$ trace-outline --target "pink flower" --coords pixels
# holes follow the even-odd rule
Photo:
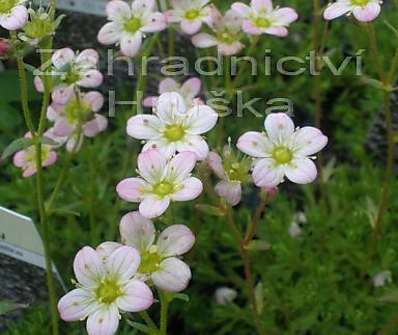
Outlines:
[[[324,136],[320,130],[312,127],[295,128],[293,122],[289,116],[283,113],[274,113],[267,116],[265,123],[266,134],[257,132],[247,132],[239,138],[237,146],[241,151],[257,159],[254,164],[252,176],[255,184],[260,187],[274,187],[283,182],[285,176],[292,182],[300,184],[305,184],[313,182],[317,175],[316,167],[310,157],[318,152],[326,146],[328,139]]]
[[[13,164],[17,167],[21,168],[23,172],[23,177],[29,177],[33,175],[37,172],[36,155],[36,148],[33,144],[25,149],[17,152],[13,158]],[[57,159],[57,155],[55,151],[53,151],[53,146],[49,145],[44,145],[44,143],[41,147],[41,161],[43,167],[47,167],[53,165]],[[31,133],[27,133],[24,138],[31,138]]]
[[[124,246],[118,248],[105,259],[101,258],[98,252],[90,247],[85,247],[78,252],[74,261],[74,272],[78,281],[77,288],[63,296],[58,303],[58,308],[61,318],[66,322],[87,320],[87,331],[89,335],[113,335],[117,331],[121,312],[139,312],[147,309],[154,303],[153,295],[149,287],[143,282],[133,278],[140,264],[140,257],[138,251],[130,247]]]
[[[0,6],[0,26],[7,30],[12,31],[17,30],[21,28],[25,25],[28,20],[28,10],[24,5],[27,0],[3,0]]]
[[[246,159],[241,159],[233,154],[230,148],[227,147],[223,153],[223,159],[216,152],[210,152],[207,158],[208,164],[213,171],[221,180],[215,187],[215,190],[218,195],[224,199],[232,206],[236,205],[241,201],[242,184],[249,180],[250,162]]]
[[[338,0],[338,1],[329,5],[324,12],[324,18],[327,20],[331,20],[346,14],[348,15],[352,13],[357,20],[363,22],[368,22],[372,21],[380,14],[382,1],[378,0]]]
[[[94,91],[86,93],[79,93],[79,99],[74,94],[64,104],[60,104],[53,102],[49,107],[47,111],[47,118],[51,121],[55,123],[51,133],[60,140],[63,138],[67,138],[67,142],[66,146],[68,151],[77,151],[82,143],[84,137],[94,137],[107,128],[108,121],[104,116],[97,113],[102,107],[104,102],[104,99],[101,93]],[[77,140],[79,143],[75,144]]]
[[[156,238],[155,228],[152,221],[144,217],[138,212],[130,212],[123,217],[120,224],[120,232],[123,243],[139,250],[141,257],[141,262],[137,276],[142,279],[152,281],[154,285],[164,290],[172,292],[180,292],[186,288],[191,278],[191,272],[189,266],[180,259],[181,256],[189,251],[193,246],[195,242],[195,236],[189,228],[183,225],[172,225],[168,227]]]
[[[250,6],[240,2],[236,2],[231,7],[243,17],[242,27],[245,32],[252,35],[259,35],[263,33],[284,37],[288,35],[288,31],[286,27],[291,23],[297,20],[298,16],[295,10],[287,7],[281,8],[273,8],[272,1],[270,0],[252,0]]]
[[[154,115],[142,114],[137,115],[130,118],[127,125],[127,133],[134,138],[147,141],[142,150],[156,149],[160,151],[169,158],[177,152],[190,151],[194,152],[199,160],[205,159],[209,150],[207,143],[200,135],[209,131],[217,124],[218,114],[207,105],[197,105],[188,109],[182,96],[175,92],[162,94],[158,99],[154,111]]]
[[[171,4],[173,8],[172,10],[168,11],[167,16],[168,22],[173,23],[180,23],[181,30],[185,33],[191,35],[197,33],[201,28],[203,23],[210,23],[211,18],[210,15],[210,7],[208,6],[209,0],[172,0]]]
[[[199,78],[194,77],[187,80],[181,85],[178,82],[171,78],[167,78],[160,81],[158,91],[160,95],[164,93],[172,92],[176,92],[180,94],[183,98],[187,106],[191,107],[198,104],[203,104],[203,101],[196,97],[200,94],[201,88],[201,82]],[[151,96],[144,99],[143,104],[146,107],[152,107],[156,106],[156,102],[159,96]]]
[[[200,180],[190,175],[196,163],[196,157],[194,153],[190,152],[183,152],[178,154],[170,160],[169,160],[157,150],[149,150],[138,155],[138,170],[140,177],[124,179],[117,186],[117,192],[120,197],[127,201],[140,203],[139,210],[142,215],[148,218],[153,218],[162,215],[167,209],[172,201],[185,201],[192,200],[198,197],[202,191],[203,187]]]
[[[192,37],[192,42],[196,48],[207,48],[217,46],[219,54],[227,56],[234,55],[240,52],[240,51],[244,46],[240,41],[241,37],[242,37],[240,33],[242,20],[239,14],[233,9],[227,11],[223,17],[214,6],[211,11],[212,19],[211,27],[213,31],[213,34],[204,33],[200,33]]]
[[[53,64],[52,74],[57,78],[56,82],[58,82],[53,89],[52,98],[56,103],[63,104],[67,102],[74,93],[74,88],[78,86],[86,88],[94,88],[99,86],[102,84],[103,78],[101,72],[97,70],[99,58],[98,52],[93,49],[87,49],[77,54],[70,48],[65,48],[56,51],[52,57],[52,66]],[[43,93],[44,89],[42,80],[40,77],[35,77],[34,82],[36,90]]]
[[[162,13],[155,11],[155,0],[134,0],[131,5],[121,0],[112,0],[107,4],[106,11],[109,22],[102,27],[98,34],[98,39],[100,43],[107,45],[120,44],[121,52],[128,57],[135,57],[141,48],[142,40],[145,34],[164,30],[167,26],[166,18]]]

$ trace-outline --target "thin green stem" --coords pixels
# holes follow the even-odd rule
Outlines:
[[[263,190],[262,189],[260,197],[260,201],[257,207],[254,215],[247,228],[246,234],[243,243],[244,246],[247,246],[252,240],[257,230],[258,225],[261,219],[261,217],[266,207],[268,196],[267,191]]]
[[[169,300],[166,294],[166,293],[161,290],[158,290],[159,294],[161,311],[160,312],[160,335],[167,335],[168,320],[168,316]]]
[[[155,323],[146,311],[142,311],[144,312],[140,312],[140,314],[141,318],[145,321],[147,325],[151,330],[155,334],[159,334],[159,330]]]

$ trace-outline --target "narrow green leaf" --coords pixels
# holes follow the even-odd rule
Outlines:
[[[5,160],[16,152],[24,149],[32,145],[32,139],[26,138],[20,138],[15,140],[10,144],[7,147],[3,152],[1,158],[1,160]]]
[[[261,281],[256,285],[255,290],[255,297],[257,308],[258,313],[262,313],[264,306],[264,302],[263,285]]]
[[[0,316],[3,315],[7,314],[18,309],[25,308],[29,307],[28,306],[28,305],[16,303],[12,301],[7,300],[3,300],[1,301],[0,302]]]

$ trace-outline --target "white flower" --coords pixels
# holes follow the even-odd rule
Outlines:
[[[374,287],[382,287],[386,285],[387,284],[392,282],[392,275],[391,271],[387,270],[388,271],[383,271],[374,275],[372,279]]]
[[[285,176],[291,181],[300,184],[306,184],[314,181],[317,175],[317,170],[311,156],[318,152],[326,146],[328,140],[319,129],[312,127],[306,127],[295,129],[294,124],[290,117],[283,113],[274,113],[267,116],[265,123],[266,134],[257,132],[247,132],[239,138],[237,146],[241,151],[253,157],[257,158],[254,165],[252,176],[255,184],[260,187],[274,187],[283,182]]]
[[[0,26],[10,31],[18,30],[24,26],[28,20],[28,10],[24,5],[27,0],[1,0],[0,5]]]
[[[197,105],[188,109],[182,96],[175,92],[162,94],[158,99],[154,111],[154,115],[142,114],[134,116],[128,120],[127,129],[127,133],[134,138],[148,141],[142,150],[157,149],[169,157],[173,155],[177,152],[190,151],[194,152],[199,160],[205,159],[209,151],[207,143],[200,135],[205,133],[212,129],[217,123],[218,115],[213,109],[206,105]]]
[[[334,19],[343,15],[348,15],[352,13],[357,20],[361,22],[369,22],[375,20],[380,13],[382,1],[378,0],[339,0],[336,2],[328,5],[328,6],[324,12],[324,17],[326,20],[330,20]]]
[[[120,224],[120,232],[123,244],[136,248],[141,253],[141,263],[138,269],[138,277],[146,280],[150,280],[158,287],[164,290],[172,292],[180,292],[186,288],[191,278],[191,272],[189,266],[178,258],[188,252],[193,246],[195,242],[195,236],[189,228],[183,225],[172,225],[167,228],[156,238],[155,228],[152,221],[144,217],[138,212],[130,212],[123,217]]]
[[[142,215],[148,218],[153,218],[162,215],[167,209],[172,201],[185,201],[192,200],[198,197],[202,191],[203,186],[200,180],[190,175],[196,163],[196,157],[194,153],[190,152],[183,152],[178,154],[170,160],[157,150],[149,150],[138,155],[138,171],[141,177],[137,178],[128,178],[121,181],[116,188],[119,195],[124,200],[132,202],[140,202],[139,210]]]
[[[133,57],[137,54],[141,47],[143,37],[146,33],[157,32],[165,29],[167,26],[166,17],[160,12],[155,12],[155,0],[136,0],[132,2],[131,6],[126,2],[119,0],[112,0],[107,4],[106,11],[109,22],[102,27],[98,34],[98,38],[99,42],[106,45],[119,44],[123,54],[129,57]]]
[[[140,257],[138,251],[128,246],[124,246],[116,249],[104,261],[96,251],[90,247],[85,247],[78,252],[75,258],[74,265],[75,276],[78,281],[77,287],[59,300],[58,307],[61,318],[65,321],[80,321],[87,318],[87,331],[89,335],[113,335],[117,331],[121,312],[139,312],[147,309],[153,304],[153,295],[149,287],[143,282],[133,278],[140,263]]]
[[[224,305],[229,304],[233,302],[237,296],[237,291],[228,287],[219,287],[215,292],[215,297],[216,303],[220,305]]]

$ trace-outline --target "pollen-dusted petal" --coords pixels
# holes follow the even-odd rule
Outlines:
[[[143,311],[147,309],[152,305],[154,301],[153,294],[151,290],[144,282],[137,280],[131,280],[123,289],[124,294],[117,299],[116,303],[121,310],[127,312],[138,312]]]
[[[87,88],[93,88],[97,87],[101,85],[103,81],[103,76],[101,72],[97,70],[93,69],[92,69],[82,73],[82,78],[76,83],[80,86]]]
[[[211,130],[216,124],[218,119],[218,115],[213,109],[206,105],[196,105],[188,110],[186,119],[183,124],[186,126],[187,130],[190,134],[199,135],[207,132]]]
[[[147,184],[143,179],[139,178],[127,178],[118,183],[117,187],[116,185],[116,190],[120,198],[121,198],[126,201],[133,202],[140,202],[142,199],[143,195],[143,191],[147,185]]]
[[[199,95],[200,93],[202,84],[200,79],[195,77],[194,77],[185,81],[181,87],[181,92],[187,96],[191,98],[193,98]]]
[[[225,180],[221,181],[215,186],[215,190],[218,195],[224,199],[232,206],[236,206],[241,200],[241,183],[238,181],[223,181]]]
[[[203,184],[198,178],[192,177],[185,179],[180,185],[181,188],[177,191],[171,195],[172,200],[177,201],[187,201],[195,199],[202,193],[203,189]]]
[[[275,187],[283,181],[284,175],[284,168],[275,166],[274,161],[268,158],[264,158],[257,161],[254,166],[252,175],[254,183],[259,187],[264,187],[268,188]]]
[[[94,285],[101,279],[104,274],[104,270],[101,259],[97,252],[93,248],[86,246],[81,249],[76,255],[74,261],[73,267],[76,278],[81,285],[89,287]]]
[[[106,7],[106,13],[109,20],[119,22],[131,16],[131,11],[130,7],[127,2],[119,0],[113,0],[109,2],[108,3]]]
[[[181,28],[182,31],[187,34],[190,35],[196,34],[201,28],[202,24],[202,22],[200,19],[192,20],[183,19],[180,24]]]
[[[107,274],[108,273],[123,281],[130,279],[136,272],[140,263],[141,259],[139,252],[134,248],[127,246],[123,246],[118,248],[107,258],[106,263]]]
[[[237,144],[237,148],[244,153],[250,156],[260,158],[266,157],[270,155],[274,146],[264,134],[257,132],[249,131],[242,135],[238,140]]]
[[[146,250],[154,243],[155,237],[155,228],[151,220],[144,217],[137,211],[133,212],[130,212],[123,216],[120,223],[120,233],[123,243],[127,245],[135,248],[141,252]]]
[[[232,4],[231,8],[241,15],[242,17],[246,17],[250,15],[252,11],[250,7],[247,5],[241,2],[236,2]]]
[[[71,291],[65,295],[59,300],[58,305],[58,309],[61,319],[68,322],[73,321],[77,321],[85,319],[90,313],[98,307],[93,298],[92,293],[88,290],[79,288]]]
[[[22,5],[19,5],[14,7],[9,15],[1,16],[0,21],[0,26],[1,26],[6,29],[12,31],[17,30],[21,28],[25,25],[28,20],[28,11],[26,7]]]
[[[142,28],[140,30],[145,33],[158,32],[163,30],[166,29],[167,25],[167,20],[164,14],[163,14],[159,12],[155,12],[157,13],[152,13],[147,17],[145,19],[143,23],[144,24]]]
[[[106,45],[111,45],[116,43],[120,41],[122,33],[121,32],[119,27],[116,23],[112,22],[108,22],[102,27],[98,33],[98,34],[97,38],[100,43]]]
[[[138,159],[138,169],[142,177],[149,183],[154,184],[160,182],[162,177],[165,173],[167,163],[167,159],[162,153],[155,149],[151,149],[153,150],[148,150],[139,154]]]
[[[202,48],[206,48],[216,46],[218,43],[217,39],[213,36],[209,34],[205,33],[200,33],[192,37],[192,42],[195,47]]]
[[[180,86],[178,82],[175,80],[171,78],[166,78],[162,80],[161,80],[159,84],[158,93],[161,94],[169,92],[171,92],[179,90]]]
[[[205,160],[209,152],[209,150],[208,146],[206,142],[201,136],[197,135],[188,135],[184,137],[184,141],[178,143],[177,146],[177,151],[181,152],[188,151],[194,152],[196,155],[198,160]]]
[[[282,143],[290,138],[294,131],[294,124],[291,118],[287,114],[283,113],[272,113],[267,116],[264,123],[265,128],[268,136],[273,142],[278,143]]]
[[[131,117],[128,121],[127,124],[127,134],[132,137],[137,139],[144,140],[155,139],[160,137],[160,129],[162,125],[158,117],[154,115],[145,114],[142,114]]]
[[[353,9],[353,14],[356,19],[362,22],[368,22],[372,21],[377,18],[378,15],[380,14],[381,8],[380,4],[377,2],[370,2],[372,3],[368,3],[364,8],[358,6]]]
[[[128,34],[124,34],[121,39],[120,44],[121,51],[125,56],[132,57],[136,56],[139,51],[141,47],[142,41],[142,33],[138,31],[134,35]]]
[[[292,147],[295,153],[295,155],[306,156],[312,155],[318,152],[324,148],[328,142],[328,138],[324,135],[322,133],[319,129],[312,127],[303,127],[296,131],[293,137],[292,143]]]
[[[97,252],[102,260],[104,261],[117,249],[123,246],[122,244],[116,242],[108,241],[100,244],[96,249]]]
[[[178,183],[186,179],[194,168],[197,161],[195,153],[191,152],[181,152],[171,159],[167,166],[167,179],[176,183]]]
[[[165,123],[169,124],[173,124],[177,118],[184,116],[187,110],[183,97],[179,93],[175,92],[167,92],[160,95],[157,101],[156,108],[156,113]]]
[[[158,251],[163,257],[178,256],[182,255],[188,252],[193,246],[195,242],[195,237],[191,230],[187,226],[183,225],[172,225],[167,228],[159,235],[157,243]]]
[[[343,15],[352,10],[352,7],[349,2],[343,1],[339,1],[329,5],[325,10],[323,15],[326,20],[332,20]]]
[[[148,196],[140,203],[139,210],[142,215],[147,218],[154,218],[160,216],[166,211],[170,204],[170,199],[167,197],[163,199],[159,199],[155,197],[149,196]]]
[[[257,11],[262,11],[266,10],[268,11],[272,9],[273,8],[271,0],[252,0],[251,3],[251,7]]]
[[[172,257],[166,259],[160,264],[160,268],[157,272],[153,273],[151,277],[155,285],[160,288],[166,291],[173,292],[179,292],[184,290],[188,285],[192,275],[189,266],[185,263],[177,258]]]
[[[94,313],[89,316],[87,320],[87,329],[88,335],[114,335],[118,329],[119,323],[119,312],[117,307],[114,303],[113,305],[109,305],[102,307]]]
[[[301,184],[305,184],[313,182],[316,178],[317,174],[317,170],[315,164],[311,159],[307,158],[296,158],[286,167],[285,172],[287,178],[291,181],[295,183]]]

